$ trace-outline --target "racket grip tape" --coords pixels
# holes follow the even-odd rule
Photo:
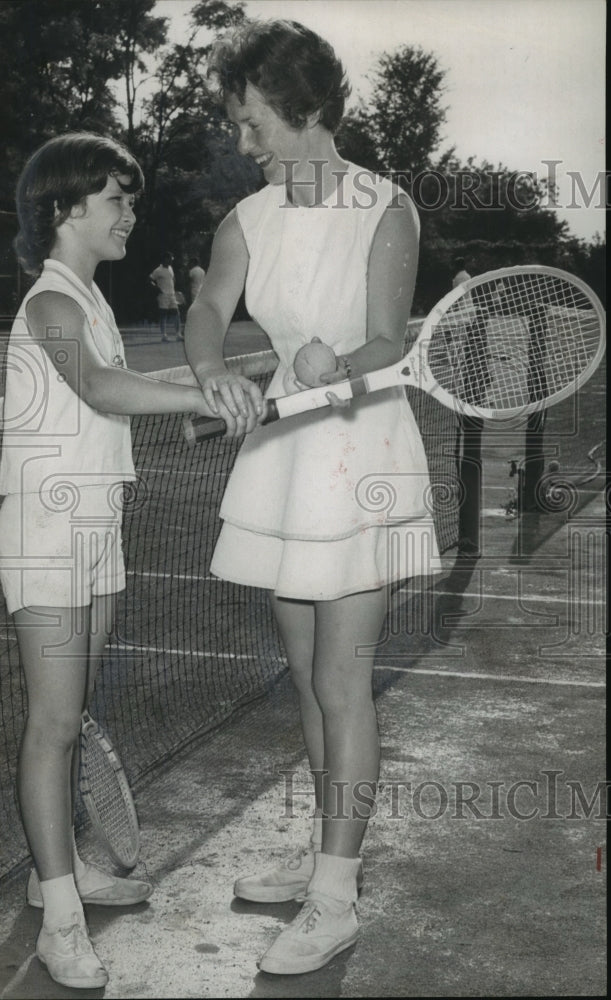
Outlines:
[[[199,442],[224,435],[226,428],[225,421],[220,418],[209,418],[202,416],[191,418],[187,416],[183,418],[183,434],[188,444],[192,446]]]

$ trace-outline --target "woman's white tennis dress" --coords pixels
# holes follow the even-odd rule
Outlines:
[[[440,563],[430,505],[429,475],[420,433],[402,388],[394,388],[353,401],[349,409],[313,411],[258,428],[245,439],[230,478],[220,512],[223,524],[211,566],[213,574],[233,582],[271,589],[279,596],[307,600],[331,600],[407,578],[439,572]],[[287,203],[285,185],[270,186],[238,203],[237,212],[250,257],[245,297],[249,312],[270,337],[280,362],[266,395],[279,396],[291,390],[292,362],[297,349],[317,335],[339,355],[350,353],[366,341],[368,259],[377,224],[398,191],[391,183],[350,164],[336,193],[321,204],[306,209]]]

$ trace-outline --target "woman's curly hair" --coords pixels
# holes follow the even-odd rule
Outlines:
[[[17,185],[16,200],[19,229],[14,245],[19,261],[26,272],[33,275],[39,274],[55,240],[57,227],[67,219],[73,207],[82,203],[87,195],[100,192],[106,185],[109,176],[128,175],[129,183],[121,186],[127,193],[135,193],[144,187],[144,179],[140,166],[129,151],[115,140],[91,133],[67,133],[49,140],[34,153],[22,171]]]
[[[333,134],[338,128],[350,90],[341,61],[337,57],[331,45],[314,32],[295,21],[276,20],[264,22],[251,21],[219,40],[213,47],[208,65],[208,73],[219,101],[225,103],[229,95],[236,95],[243,104],[248,82],[259,90],[267,102],[286,123],[296,129],[304,128],[310,114],[318,114],[318,122]]]

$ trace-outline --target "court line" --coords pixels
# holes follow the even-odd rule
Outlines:
[[[470,597],[486,601],[502,600],[511,601],[538,601],[544,603],[561,603],[567,601],[575,602],[570,594],[556,596],[552,595],[525,594],[517,595],[501,595],[485,594],[477,592],[470,593],[466,592],[459,595],[454,591],[440,590],[428,591],[414,590],[408,587],[400,587],[393,593],[413,596],[423,593],[431,593],[435,596],[453,596]],[[223,583],[219,579],[213,576],[200,576],[188,574],[168,574],[163,572],[143,571],[131,571],[127,570],[126,576],[141,577],[154,579],[181,580],[191,582],[202,582]],[[606,600],[586,600],[587,606],[596,605],[606,606]]]
[[[411,673],[429,676],[451,677],[468,680],[486,680],[516,683],[526,683],[553,686],[573,686],[602,689],[607,685],[603,682],[538,678],[521,675],[497,675],[479,672],[437,670],[429,668],[405,667],[400,667],[382,663],[375,663],[374,670],[388,670],[399,673]],[[135,650],[140,652],[192,656],[199,658],[215,657],[220,659],[241,660],[255,659],[252,655],[178,649],[167,649],[162,647],[140,646],[134,644],[120,643],[114,642],[110,648]],[[285,657],[275,657],[272,662],[288,665]]]
[[[605,682],[568,680],[529,677],[524,675],[497,675],[480,672],[469,672],[438,670],[424,668],[400,667],[387,664],[376,664],[374,670],[387,670],[400,673],[412,673],[430,676],[444,676],[462,679],[488,680],[515,683],[526,683],[553,686],[573,686],[605,689]]]
[[[442,590],[435,590],[426,592],[431,593],[435,596],[452,596],[464,598],[476,598],[482,601],[489,601],[500,600],[526,602],[538,601],[544,603],[561,603],[569,600],[574,605],[574,599],[570,593],[561,596],[530,594],[498,595],[476,592],[461,592]],[[422,592],[401,587],[394,593],[402,593],[413,597]],[[606,606],[606,600],[588,600],[578,603],[585,603],[589,606],[594,605]]]
[[[5,986],[0,994],[0,998],[5,998],[10,996],[10,990],[11,991],[22,983],[28,971],[30,965],[35,957],[35,953],[33,953],[28,955],[24,961],[19,967]]]
[[[168,655],[195,657],[200,659],[211,658],[231,660],[250,660],[259,659],[253,654],[222,653],[217,651],[195,650],[191,648],[185,649],[150,646],[134,644],[116,640],[108,644],[107,648],[119,650],[123,649],[133,651],[144,653],[152,653]],[[287,664],[286,658],[282,657],[270,658],[269,662],[274,663],[282,663]]]

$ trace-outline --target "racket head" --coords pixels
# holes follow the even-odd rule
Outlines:
[[[541,265],[524,265],[490,271],[467,281],[447,294],[427,316],[409,357],[412,367],[418,366],[422,386],[444,404],[463,414],[497,421],[527,415],[562,401],[584,385],[599,365],[605,351],[605,314],[600,300],[582,280],[562,270]]]
[[[80,740],[80,788],[81,796],[97,836],[112,860],[123,869],[130,870],[137,864],[140,847],[140,835],[138,819],[130,787],[118,755],[102,728],[86,711],[82,716]]]

